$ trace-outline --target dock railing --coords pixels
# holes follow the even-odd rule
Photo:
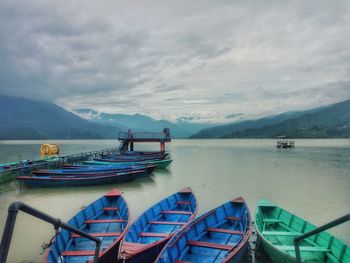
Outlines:
[[[98,262],[99,252],[100,250],[101,240],[86,233],[63,222],[59,219],[57,219],[26,204],[18,201],[11,203],[8,209],[8,214],[3,234],[0,246],[0,263],[5,263],[7,259],[9,249],[13,233],[18,212],[22,211],[39,219],[52,224],[57,231],[60,228],[62,228],[86,238],[91,240],[95,242],[96,244],[94,258],[94,263]]]
[[[169,133],[159,132],[119,132],[118,137],[119,140],[138,139],[151,139],[164,140],[168,140],[170,139],[170,135]]]
[[[311,236],[315,235],[328,229],[332,228],[345,222],[350,221],[350,213],[346,215],[345,215],[330,222],[322,226],[315,229],[300,236],[295,238],[294,241],[295,251],[296,259],[296,263],[302,263],[301,258],[299,246],[299,242]]]

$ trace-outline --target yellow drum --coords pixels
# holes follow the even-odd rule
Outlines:
[[[58,144],[43,144],[40,149],[41,156],[42,155],[55,155],[60,153],[60,148]]]

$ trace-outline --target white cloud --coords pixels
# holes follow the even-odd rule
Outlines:
[[[69,109],[80,108],[90,108],[100,111],[119,113],[143,113],[158,118],[173,120],[184,117],[198,121],[226,122],[232,120],[224,117],[239,112],[241,118],[251,118],[293,110],[307,109],[343,100],[350,98],[350,50],[350,2],[346,0],[332,1],[181,1],[76,1],[66,2],[30,0],[24,2],[15,0],[0,2],[0,93],[12,94],[51,100]]]

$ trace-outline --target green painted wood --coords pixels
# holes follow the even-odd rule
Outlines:
[[[256,225],[257,233],[260,239],[263,248],[274,263],[295,263],[294,238],[316,228],[316,227],[303,219],[289,212],[266,200],[259,200],[256,212]],[[338,263],[350,263],[350,246],[326,232],[325,231],[306,239],[300,243],[300,249],[301,257],[303,262],[315,262]]]

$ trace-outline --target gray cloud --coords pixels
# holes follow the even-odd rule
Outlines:
[[[0,1],[0,93],[45,99],[53,101],[69,109],[87,108],[114,113],[145,113],[157,118],[182,119],[197,121],[226,122],[231,120],[224,117],[236,112],[244,113],[244,118],[251,118],[293,110],[307,109],[332,103],[350,98],[350,2],[346,0],[326,1],[199,1],[154,1],[150,2],[132,1],[127,2],[106,0],[98,3],[93,1],[78,1],[68,2],[32,0],[24,1]]]

